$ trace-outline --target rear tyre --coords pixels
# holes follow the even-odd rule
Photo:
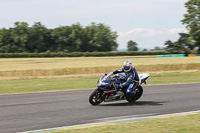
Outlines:
[[[93,106],[98,105],[103,101],[103,91],[101,90],[97,90],[99,89],[96,90],[90,95],[89,100],[90,104],[95,105]]]
[[[141,97],[143,93],[143,89],[142,86],[138,86],[134,91],[137,93],[135,95],[127,94],[126,99],[128,102],[132,103],[136,101]]]
[[[138,86],[135,90],[136,94],[135,97],[135,101],[136,101],[142,96],[143,92],[143,87],[142,86]]]
[[[129,103],[134,103],[135,101],[135,96],[130,94],[127,94],[126,99]]]

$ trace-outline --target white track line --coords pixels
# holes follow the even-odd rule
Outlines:
[[[200,110],[195,111],[186,112],[174,113],[170,114],[156,115],[144,117],[133,117],[134,115],[133,116],[132,114],[132,118],[126,118],[124,119],[125,116],[120,117],[123,119],[113,120],[111,120],[110,122],[110,120],[102,122],[90,123],[85,124],[81,124],[69,126],[58,127],[45,129],[35,130],[31,131],[17,132],[20,133],[32,133],[37,132],[41,132],[45,131],[44,132],[49,130],[64,129],[68,128],[81,127],[92,125],[104,124],[114,122],[126,121],[131,120],[137,120],[147,118],[157,118],[168,117],[178,115],[190,114],[195,113],[200,113]],[[148,115],[147,113],[146,115]],[[126,117],[128,117],[127,115]],[[119,116],[118,118],[120,118]]]

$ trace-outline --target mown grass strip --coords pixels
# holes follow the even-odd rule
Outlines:
[[[41,69],[46,70],[60,69],[67,68],[85,68],[92,67],[90,68],[97,67],[107,67],[122,66],[124,61],[128,60],[132,61],[134,66],[140,66],[144,65],[146,66],[150,65],[171,64],[183,64],[200,63],[200,57],[179,57],[161,58],[157,58],[154,56],[130,56],[122,57],[124,56],[119,56],[117,57],[78,57],[64,58],[66,57],[60,58],[16,58],[14,59],[0,58],[0,71],[11,71],[32,70],[37,70]]]
[[[91,74],[109,72],[120,68],[122,66],[106,66],[104,67],[89,67],[71,68],[52,69],[50,70],[41,69],[31,70],[25,70],[7,71],[0,71],[0,79],[12,77],[23,78],[36,78],[46,76],[53,76],[72,75]],[[200,70],[200,63],[189,63],[187,64],[169,64],[143,65],[136,65],[137,71],[141,73],[142,72],[148,72],[173,71],[181,71],[196,70]]]
[[[112,124],[109,123],[108,125],[92,127],[81,128],[77,129],[66,129],[58,131],[52,132],[48,132],[51,133],[100,133],[98,132],[109,133],[113,132],[116,133],[161,133],[198,133],[200,130],[200,123],[199,118],[200,120],[200,114],[191,114],[189,115],[177,116],[166,118],[156,119],[152,119],[141,121],[132,122],[128,123]]]
[[[46,76],[54,76],[71,75],[92,74],[109,72],[114,70],[120,68],[125,60],[129,60],[133,62],[134,65],[140,73],[145,72],[171,71],[179,71],[196,70],[200,70],[200,57],[196,56],[197,57],[181,57],[159,58],[155,58],[155,56],[119,56],[115,57],[77,57],[65,58],[67,57],[59,58],[8,58],[10,59],[4,58],[0,58],[0,79],[17,78],[36,78]]]
[[[0,94],[23,93],[36,92],[47,91],[66,90],[81,89],[96,88],[96,83],[100,76],[82,76],[84,77],[78,76],[80,77],[76,77],[56,78],[52,78],[32,79],[27,79],[7,80],[0,80]],[[187,83],[200,82],[200,72],[186,72],[182,73],[176,72],[172,72],[168,73],[152,73],[147,81],[147,84],[163,84],[182,83]]]

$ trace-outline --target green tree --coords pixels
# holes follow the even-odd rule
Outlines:
[[[153,50],[154,51],[160,51],[162,49],[158,46],[155,46]]]
[[[70,51],[81,51],[81,46],[83,45],[84,41],[83,42],[84,34],[83,28],[78,22],[77,24],[73,24],[71,27],[71,32],[69,36],[68,35],[69,45],[70,47],[67,49]]]
[[[187,12],[184,16],[184,19],[182,20],[183,24],[186,24],[188,29],[189,29],[189,35],[191,36],[195,46],[198,47],[198,53],[200,53],[200,0],[189,0],[189,1],[185,3],[185,7],[187,8]]]
[[[79,51],[83,52],[90,51],[88,52],[97,51],[111,51],[116,49],[118,45],[116,42],[117,34],[116,32],[112,32],[109,27],[106,26],[102,24],[98,24],[92,23],[91,25],[87,26],[84,28],[78,23],[76,24],[71,25],[73,26],[64,26],[53,29],[51,34],[53,39],[55,42],[54,49],[56,49],[56,51],[70,51],[68,52]]]
[[[178,40],[177,41],[178,44],[181,45],[182,50],[181,48],[182,51],[186,51],[193,50],[195,47],[194,42],[193,44],[192,39],[189,34],[185,33],[179,33],[180,36]]]
[[[136,46],[139,45],[135,42],[131,40],[128,42],[127,49],[128,47],[128,51],[138,51],[138,47]]]
[[[3,53],[7,53],[12,52],[13,49],[12,48],[10,44],[11,42],[12,44],[12,41],[10,35],[10,31],[5,28],[1,28],[3,29],[0,29],[0,52]]]
[[[165,42],[166,48],[165,49],[170,52],[180,51],[184,51],[185,50],[183,46],[179,44],[181,43],[177,42],[179,41],[173,42],[170,40],[169,40]]]
[[[52,28],[51,35],[55,43],[52,45],[50,49],[52,49],[50,50],[54,52],[63,51],[68,51],[67,48],[68,50],[70,46],[69,45],[69,41],[68,37],[71,33],[71,27],[69,26],[60,26],[60,27],[53,29]]]
[[[109,51],[116,50],[118,45],[116,42],[117,34],[116,32],[111,31],[110,27],[103,24],[97,24],[93,23],[89,26],[83,27],[78,23],[70,26],[61,26],[57,28],[52,29],[48,29],[43,25],[39,22],[37,22],[30,28],[26,22],[16,22],[13,28],[8,29],[4,28],[0,29],[0,52],[37,52],[58,52],[62,51],[67,52],[74,52],[79,51],[83,52],[88,51]]]
[[[112,51],[117,49],[118,45],[116,41],[117,35],[117,33],[111,31],[110,27],[107,26],[103,24],[98,24],[92,23],[92,24],[88,26],[84,29],[85,37],[85,42],[83,46],[82,47],[83,51]]]
[[[9,30],[10,34],[10,38],[11,40],[8,45],[10,45],[12,49],[10,52],[27,52],[26,46],[27,48],[27,43],[29,35],[29,33],[28,24],[25,22],[16,22],[14,28],[10,28]]]
[[[33,26],[29,28],[29,38],[27,44],[27,51],[30,52],[46,52],[51,46],[53,42],[53,40],[51,38],[50,34],[50,30],[48,29],[43,25],[39,22],[36,22]]]
[[[69,38],[68,38],[71,33],[71,27],[69,26],[60,26],[60,27],[53,29],[52,30],[51,35],[53,39],[55,42],[51,49],[52,49],[53,52],[64,51],[69,51],[66,49],[69,49]]]
[[[145,47],[143,50],[144,51],[148,51]]]
[[[54,47],[53,45],[52,50],[59,51],[67,51],[72,52],[77,51],[81,51],[81,46],[83,45],[84,35],[82,26],[78,23],[76,24],[71,25],[73,26],[63,26],[53,29],[51,35],[53,39],[55,42]]]
[[[189,34],[185,33],[179,33],[180,36],[178,40],[174,42],[173,42],[170,40],[169,40],[165,42],[166,48],[166,50],[171,52],[176,51],[184,51],[189,52],[189,51],[194,49],[195,47],[194,43],[193,43]]]
[[[175,50],[175,45],[174,44],[171,40],[167,40],[165,43],[166,47],[166,50],[172,52]]]

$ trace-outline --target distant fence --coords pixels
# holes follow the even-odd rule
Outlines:
[[[165,57],[181,57],[188,56],[189,57],[200,56],[200,54],[187,54],[189,55],[183,54],[169,54],[167,55],[159,55],[155,56],[158,58]]]
[[[186,55],[184,54],[170,54],[168,55],[157,55],[158,58],[163,57],[184,57]]]

